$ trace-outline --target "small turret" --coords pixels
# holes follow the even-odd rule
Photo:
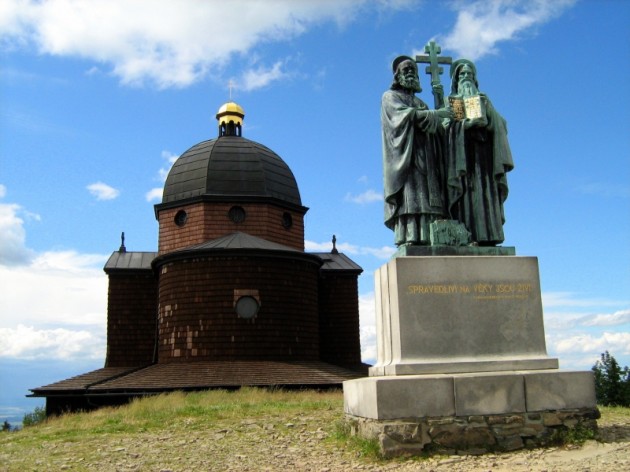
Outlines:
[[[216,115],[216,117],[219,122],[219,137],[224,136],[241,136],[242,130],[242,123],[245,115],[243,108],[234,102],[230,101],[221,106]]]

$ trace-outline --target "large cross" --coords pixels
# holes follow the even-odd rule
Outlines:
[[[415,59],[417,63],[424,63],[429,64],[424,71],[431,76],[431,81],[436,109],[442,108],[444,105],[444,99],[443,90],[434,87],[441,85],[440,76],[443,72],[443,68],[438,65],[441,64],[452,64],[452,58],[447,56],[438,56],[441,52],[441,48],[435,41],[431,41],[425,46],[424,51],[429,55],[417,55]]]

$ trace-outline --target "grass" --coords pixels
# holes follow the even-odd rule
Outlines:
[[[111,455],[127,454],[122,450],[134,451],[133,455],[141,455],[142,463],[140,470],[167,469],[180,470],[182,460],[176,455],[184,453],[191,464],[190,470],[206,467],[203,461],[209,456],[214,461],[230,460],[230,456],[247,455],[267,437],[267,443],[284,438],[286,444],[297,443],[306,436],[304,431],[307,427],[322,437],[327,437],[343,414],[343,397],[341,391],[295,391],[243,388],[236,391],[217,390],[187,393],[178,392],[136,399],[127,405],[52,417],[38,424],[19,431],[0,435],[0,469],[12,471],[31,470],[57,470],[68,468],[75,470],[115,470],[124,466],[125,461],[110,467]],[[194,441],[205,446],[214,447],[217,442],[222,443],[210,454],[184,441]],[[159,454],[152,454],[152,450],[159,450]]]
[[[239,468],[232,463],[237,460],[249,461],[250,471],[274,455],[297,449],[303,454],[341,457],[345,461],[376,465],[384,462],[380,455],[378,442],[353,436],[343,414],[343,396],[341,390],[320,392],[311,390],[295,391],[244,388],[236,391],[219,390],[188,393],[177,392],[138,399],[122,407],[103,408],[92,412],[61,415],[16,432],[0,434],[0,469],[11,471],[34,470],[122,470],[133,465],[139,470],[201,470]],[[630,408],[600,407],[601,415],[600,425],[630,425]],[[578,444],[591,437],[580,431],[575,431],[562,438],[565,442]]]
[[[555,430],[549,443],[557,446],[576,445],[581,446],[588,440],[596,439],[596,432],[583,426],[579,425],[569,430],[561,429]]]
[[[342,447],[347,447],[353,450],[357,457],[362,457],[379,462],[383,460],[378,441],[375,439],[368,439],[351,434],[351,427],[349,422],[340,419],[334,423],[334,427],[329,437],[331,441],[335,442]]]
[[[581,446],[588,440],[598,440],[603,441],[597,432],[583,426],[579,425],[571,430],[561,429],[556,430],[551,438],[551,443],[559,446],[566,445],[576,445]],[[597,406],[600,411],[601,417],[598,423],[599,428],[608,427],[615,425],[624,425],[627,429],[630,424],[630,408],[626,407],[612,406]]]
[[[130,434],[142,432],[163,430],[167,425],[175,427],[185,424],[188,430],[201,429],[220,421],[271,416],[284,416],[322,409],[342,408],[342,399],[339,392],[291,391],[245,388],[235,391],[215,390],[211,391],[186,393],[178,392],[136,399],[129,404],[121,407],[109,407],[86,413],[67,414],[47,419],[41,429],[26,429],[36,435],[45,431],[46,436],[56,435],[69,437],[96,434]]]
[[[608,423],[622,423],[626,424],[630,423],[630,407],[606,406],[598,406],[603,419],[604,417]]]

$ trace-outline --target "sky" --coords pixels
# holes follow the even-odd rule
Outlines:
[[[375,361],[374,272],[394,253],[393,233],[383,225],[380,99],[392,80],[391,63],[396,56],[420,54],[431,39],[440,44],[443,54],[476,62],[480,88],[506,120],[515,168],[508,176],[510,194],[506,203],[505,246],[515,246],[517,255],[538,257],[548,355],[559,358],[561,369],[589,369],[606,349],[623,365],[630,365],[630,141],[625,110],[630,104],[630,2],[622,0],[365,1],[357,0],[191,1],[145,0],[3,0],[0,9],[0,420],[18,421],[43,400],[24,398],[29,389],[102,367],[105,358],[107,279],[102,269],[109,255],[119,247],[122,230],[129,251],[156,251],[158,228],[152,205],[159,203],[164,180],[174,160],[193,145],[217,136],[216,110],[231,99],[245,109],[243,136],[270,147],[286,161],[296,177],[304,206],[310,207],[305,219],[306,251],[330,250],[333,233],[339,249],[365,269],[359,280],[362,350],[364,362]],[[422,98],[432,106],[428,76],[421,74]]]

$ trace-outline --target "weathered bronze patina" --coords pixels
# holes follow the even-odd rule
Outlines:
[[[427,104],[414,95],[421,90],[416,62],[409,56],[400,56],[393,61],[392,68],[394,79],[390,89],[383,94],[381,109],[383,152],[385,207],[385,224],[395,232],[395,242],[397,246],[406,245],[430,245],[430,223],[447,217],[447,205],[445,189],[444,132],[441,121],[453,115],[448,109],[430,110]]]
[[[432,40],[425,48],[427,55],[415,57],[401,56],[395,59],[392,66],[394,77],[392,86],[382,96],[381,115],[383,147],[385,224],[395,232],[395,244],[400,247],[421,245],[442,246],[455,245],[494,246],[504,241],[503,224],[505,220],[503,206],[508,194],[507,173],[514,167],[508,142],[506,121],[494,108],[487,95],[479,92],[476,68],[471,61],[462,58],[452,63],[451,57],[437,57],[442,49]],[[427,63],[426,73],[430,75],[436,110],[432,110],[414,94],[421,92],[416,62]],[[450,65],[451,93],[446,101],[440,79],[443,69],[440,65]]]
[[[472,62],[465,59],[459,59],[452,64],[450,72],[452,81],[449,102],[454,103],[462,100],[465,105],[465,117],[459,120],[453,119],[445,121],[447,143],[445,148],[446,153],[448,181],[447,188],[449,212],[452,218],[462,222],[471,233],[472,241],[482,246],[491,246],[502,243],[504,239],[503,224],[505,220],[503,205],[508,195],[508,186],[506,174],[514,168],[510,147],[507,138],[507,124],[504,118],[496,111],[487,95],[479,91],[476,68]]]

